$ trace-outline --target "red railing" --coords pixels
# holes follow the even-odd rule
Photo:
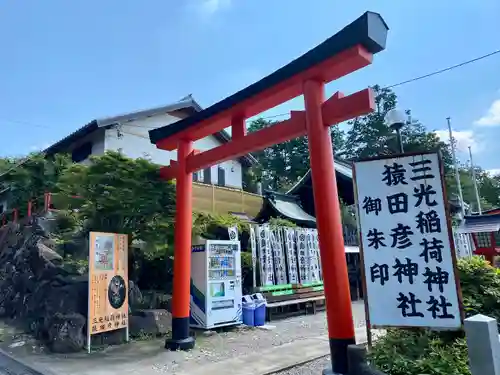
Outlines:
[[[21,215],[29,220],[35,212],[42,213],[48,213],[46,212],[57,210],[53,204],[53,200],[54,194],[49,192],[45,192],[43,199],[43,210],[39,211],[38,212],[37,207],[38,199],[29,200],[26,205],[26,215]],[[6,211],[0,214],[0,229],[10,223],[17,223],[21,216],[20,212],[24,212],[24,210],[20,210],[21,207],[17,207]],[[79,196],[68,196],[68,198],[77,199],[83,199]]]

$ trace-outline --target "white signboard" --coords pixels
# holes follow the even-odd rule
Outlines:
[[[454,261],[454,253],[450,239],[446,216],[439,156],[435,152],[389,159],[368,160],[355,163],[355,187],[357,195],[358,224],[360,228],[367,296],[368,315],[371,327],[412,327],[457,328],[461,327],[461,305],[457,291]]]
[[[457,258],[470,257],[473,255],[473,242],[469,233],[462,233],[454,229],[453,232],[455,248]]]

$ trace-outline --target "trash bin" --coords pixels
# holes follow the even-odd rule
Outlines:
[[[266,315],[266,308],[267,302],[266,300],[261,293],[256,293],[251,296],[255,304],[254,309],[254,326],[261,326],[265,325]]]
[[[255,326],[254,321],[255,307],[255,303],[251,296],[249,295],[245,295],[242,299],[242,306],[243,324],[244,324],[248,326]]]

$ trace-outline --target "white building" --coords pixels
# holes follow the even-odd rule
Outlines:
[[[48,155],[62,152],[71,153],[74,162],[86,162],[91,155],[102,155],[106,151],[118,151],[131,158],[146,158],[159,165],[168,165],[171,160],[176,160],[177,152],[158,149],[150,142],[148,131],[153,129],[171,124],[202,109],[190,95],[178,102],[160,107],[94,120],[78,130],[43,151]],[[228,161],[197,172],[193,178],[197,181],[216,185],[242,189],[242,168],[251,166],[256,160],[250,156],[246,156],[236,160]],[[194,142],[194,148],[203,151],[216,147],[228,141],[231,137],[225,132],[220,132]]]
[[[73,161],[87,163],[91,155],[101,155],[108,151],[118,151],[131,158],[146,158],[159,165],[168,165],[171,160],[176,160],[176,151],[168,151],[157,149],[155,145],[150,142],[148,131],[160,127],[171,124],[192,114],[202,109],[190,95],[175,103],[160,107],[94,120],[44,150],[45,154],[67,153],[71,154]],[[257,161],[250,154],[235,160],[227,161],[198,172],[193,175],[193,180],[209,184],[242,189],[242,169],[250,166]],[[194,148],[202,151],[210,149],[229,141],[230,136],[224,131],[194,142]],[[0,195],[0,206],[2,210],[7,210],[7,205]]]

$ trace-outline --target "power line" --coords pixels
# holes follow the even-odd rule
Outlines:
[[[398,83],[383,87],[382,89],[389,89],[400,86],[417,81],[447,72],[455,69],[484,59],[495,55],[500,53],[500,49],[489,53],[460,63],[455,65],[450,66],[446,68],[435,71],[403,81]],[[279,117],[289,115],[288,113],[278,114],[273,116],[267,117],[260,117],[264,119],[274,117]]]
[[[51,127],[49,126],[35,123],[19,120],[15,120],[3,118],[0,118],[0,121],[5,122],[18,124],[22,125],[26,125],[30,126],[35,127],[46,129],[51,129]]]
[[[149,141],[151,139],[147,136],[146,136],[138,134],[125,131],[121,130],[120,133],[125,134],[131,135],[134,136],[145,139]]]
[[[387,89],[392,88],[417,81],[423,79],[430,77],[449,71],[484,59],[495,55],[500,53],[500,49],[495,51],[494,51],[485,55],[460,63],[443,69],[439,70],[420,76],[407,80],[389,86],[383,87]]]
[[[490,57],[495,55],[500,54],[500,49],[494,51],[489,53],[454,65],[419,76],[394,84],[386,86],[381,89],[389,89],[411,83],[434,76],[468,65]],[[18,120],[0,119],[3,121],[44,128],[50,128],[47,126]],[[258,118],[264,119],[268,119],[286,116],[289,116],[289,113],[281,113],[276,115],[260,117]],[[127,126],[140,126],[133,124],[127,124]],[[154,130],[154,127],[149,128]],[[141,126],[139,127],[145,128]]]
[[[287,116],[291,115],[288,113],[281,113],[283,114],[278,114],[270,116],[260,117],[258,118],[264,119],[268,119],[280,117]],[[246,121],[249,122],[249,120]]]

